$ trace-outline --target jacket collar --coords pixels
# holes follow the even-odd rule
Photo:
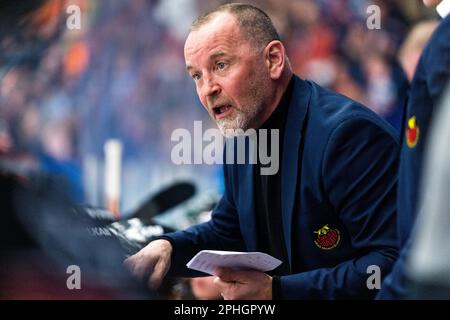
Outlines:
[[[302,156],[300,148],[302,140],[303,130],[305,120],[308,110],[311,93],[311,89],[308,83],[295,75],[295,81],[294,88],[289,106],[284,135],[283,139],[283,151],[281,171],[282,178],[281,187],[281,202],[284,234],[286,247],[290,265],[292,266],[291,256],[292,247],[291,243],[292,237],[292,220],[298,176],[298,170],[300,170],[301,163],[298,158]]]

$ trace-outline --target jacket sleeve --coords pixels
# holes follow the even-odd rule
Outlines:
[[[396,213],[396,191],[398,156],[398,142],[386,124],[365,114],[342,121],[331,133],[324,152],[322,166],[322,179],[324,191],[350,236],[351,245],[360,254],[333,267],[316,269],[279,278],[280,291],[283,299],[350,299],[373,298],[377,290],[369,290],[366,282],[372,273],[368,272],[368,267],[374,265],[380,268],[381,276],[389,272],[397,256]]]
[[[162,238],[170,241],[174,249],[172,256],[171,267],[169,274],[171,276],[183,276],[185,277],[203,275],[201,273],[190,270],[186,267],[186,263],[199,251],[208,249],[213,250],[224,250],[245,251],[244,243],[240,231],[238,215],[236,209],[230,187],[230,183],[227,172],[229,165],[224,165],[225,185],[225,190],[221,199],[213,211],[211,219],[207,222],[193,226],[185,230],[166,234]]]
[[[411,247],[411,238],[408,239],[404,246],[400,251],[399,256],[394,265],[391,271],[385,278],[380,289],[375,298],[377,300],[390,300],[407,299],[409,294],[410,294],[409,289],[411,289],[410,285],[410,280],[405,273],[407,261],[407,257],[409,256]]]

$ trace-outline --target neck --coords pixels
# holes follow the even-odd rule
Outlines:
[[[286,90],[293,75],[293,73],[290,67],[285,67],[281,76],[277,81],[275,85],[275,89],[270,101],[267,106],[264,110],[262,115],[255,124],[252,128],[260,128],[269,118],[278,106]]]

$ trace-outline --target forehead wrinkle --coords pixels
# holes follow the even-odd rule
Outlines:
[[[194,56],[200,52],[198,51],[205,50],[209,54],[212,50],[221,49],[224,51],[228,51],[233,48],[239,45],[242,41],[239,29],[235,23],[234,17],[228,14],[223,14],[217,16],[207,23],[198,29],[191,31],[185,43],[185,57],[190,56]]]
[[[196,55],[200,51],[206,50],[209,54],[212,51],[221,51],[225,52],[228,51],[239,44],[239,38],[228,34],[220,34],[217,32],[214,34],[203,38],[201,34],[189,38],[186,44],[185,48],[185,52],[190,55]]]
[[[219,50],[216,51],[209,56],[210,61],[211,60],[215,60],[216,59],[227,55],[227,53],[223,51]]]
[[[232,49],[235,44],[234,37],[221,36],[218,40],[213,39],[213,40],[206,39],[201,41],[195,45],[192,45],[190,41],[194,41],[194,44],[196,39],[189,39],[185,48],[185,58],[187,66],[187,70],[193,69],[192,63],[199,58],[204,59],[206,58],[209,61],[224,55],[232,55],[233,53]]]

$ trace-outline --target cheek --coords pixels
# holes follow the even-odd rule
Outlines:
[[[242,96],[242,92],[246,92],[246,87],[247,81],[242,77],[231,77],[233,78],[229,78],[222,82],[222,89],[225,94],[229,97],[233,99],[238,99]]]
[[[204,99],[200,98],[200,101],[204,109],[209,113],[208,106],[207,108],[207,103],[206,99]]]
[[[200,101],[204,108],[205,107],[206,109],[207,105],[207,102],[205,97],[201,95],[201,92],[199,88],[197,86],[196,89],[197,95]]]
[[[261,76],[260,70],[254,65],[252,61],[248,61],[245,66],[243,66],[240,70],[228,79],[226,87],[230,95],[232,94],[235,97],[240,98],[248,96],[253,89],[255,83]]]

